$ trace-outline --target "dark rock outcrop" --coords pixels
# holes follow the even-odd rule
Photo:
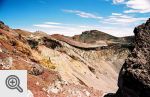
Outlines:
[[[121,70],[119,75],[118,84],[119,88],[116,94],[109,96],[111,95],[104,96],[107,97],[150,97],[150,18],[147,22],[139,26],[134,29],[135,39],[135,47],[132,52],[131,54],[125,62]]]
[[[0,29],[2,29],[8,31],[9,31],[9,27],[4,24],[4,22],[0,21]]]

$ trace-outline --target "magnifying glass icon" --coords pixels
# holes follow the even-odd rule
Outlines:
[[[20,79],[15,75],[11,75],[7,77],[5,82],[6,86],[10,89],[17,89],[21,94],[23,91],[23,90],[20,86]]]

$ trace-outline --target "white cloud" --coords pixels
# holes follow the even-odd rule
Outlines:
[[[47,24],[58,25],[62,23],[54,22],[45,22],[45,24]]]
[[[116,24],[127,25],[131,25],[132,24],[141,22],[147,20],[148,17],[138,17],[138,18],[124,14],[116,13],[112,13],[112,15],[107,18],[103,19],[104,20],[99,22],[101,22],[109,24]]]
[[[119,13],[112,13],[112,15],[117,15],[115,16],[119,15],[118,16],[123,14]]]
[[[47,24],[34,24],[36,25],[32,25],[36,27],[47,28],[64,28],[60,26],[51,25]]]
[[[150,0],[113,0],[113,4],[125,4],[128,9],[129,10],[125,10],[124,13],[150,13]]]
[[[139,0],[129,0],[131,1],[127,1],[126,3],[129,8],[138,9],[136,10],[140,9],[138,10],[143,9],[144,10],[145,9],[149,9],[150,7],[150,1],[148,0],[141,0],[143,1]],[[143,5],[143,6],[142,7],[142,5]]]
[[[96,15],[91,13],[88,13],[83,11],[75,10],[63,10],[64,12],[73,13],[83,18],[89,18],[98,19],[102,19],[102,17]]]
[[[132,8],[123,12],[127,13],[138,13],[136,12],[143,13],[150,13],[150,0],[141,0],[143,1],[139,0],[130,0],[126,2],[126,6],[129,8]]]
[[[123,3],[125,0],[113,0],[113,4]]]

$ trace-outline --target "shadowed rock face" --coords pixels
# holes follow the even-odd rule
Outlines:
[[[119,78],[118,81],[119,90],[118,91],[116,94],[117,95],[108,95],[105,97],[150,97],[150,18],[146,23],[139,26],[134,29],[135,37],[135,47],[132,52],[131,54],[125,62],[120,72]]]

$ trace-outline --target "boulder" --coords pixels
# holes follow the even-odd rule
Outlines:
[[[139,26],[134,29],[135,39],[135,46],[131,54],[129,55],[122,68],[119,75],[118,82],[119,89],[116,94],[116,97],[150,97],[150,18],[147,22]]]

